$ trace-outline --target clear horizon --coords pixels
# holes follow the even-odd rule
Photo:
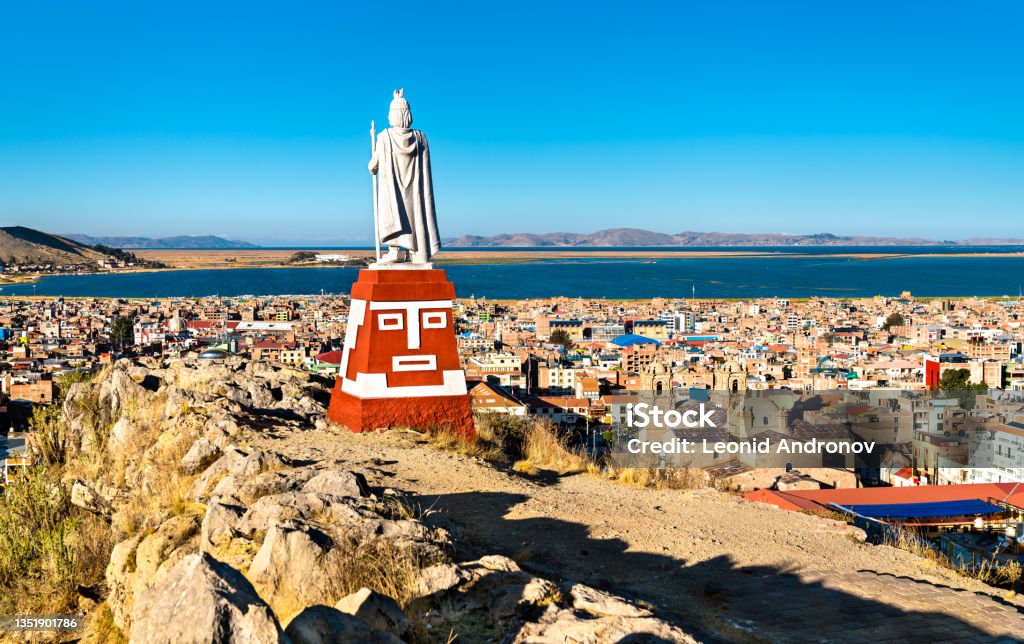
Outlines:
[[[350,249],[372,249],[374,244],[372,239],[356,240],[345,242],[324,242],[319,244],[315,241],[303,240],[283,241],[268,243],[262,243],[245,239],[203,234],[197,235],[187,233],[158,236],[119,234],[120,235],[92,235],[80,232],[68,233],[57,233],[50,231],[42,231],[61,236],[70,236],[85,235],[95,238],[117,237],[128,238],[143,238],[158,241],[169,238],[182,237],[202,237],[213,236],[227,241],[251,243],[262,247],[325,249],[337,248]],[[940,242],[944,241],[963,242],[972,239],[996,240],[996,245],[1024,245],[1024,239],[1008,237],[990,237],[989,236],[959,239],[944,239],[917,237],[918,240],[925,242]],[[732,234],[767,235],[804,235],[829,234],[827,230],[814,233],[796,233],[784,232],[774,233],[757,231],[745,233],[727,233]],[[865,234],[859,235],[849,235],[855,237],[868,237],[911,240],[915,237],[906,237]],[[673,235],[685,232],[714,233],[722,231],[681,231],[671,232],[642,230],[649,232]],[[591,231],[553,231],[554,234],[564,233],[571,234],[592,234],[606,229]],[[500,249],[504,247],[496,246],[494,247],[476,247],[475,250],[485,250],[489,248]],[[527,231],[508,232],[508,234],[534,234]],[[600,249],[600,246],[564,247],[567,248],[589,248]],[[457,236],[442,236],[447,240],[454,240]],[[649,246],[654,249],[659,246]],[[764,246],[769,249],[774,246]],[[548,248],[562,248],[556,246]]]
[[[370,241],[369,120],[383,128],[392,88],[405,87],[417,126],[430,138],[441,233],[446,239],[468,234],[579,232],[630,226],[655,231],[779,232],[959,239],[974,237],[1024,238],[1024,87],[1019,82],[1024,5],[996,2],[865,3],[844,7],[811,2],[696,4],[592,2],[586,10],[543,3],[450,6],[445,12],[394,2],[386,13],[328,2],[289,8],[258,2],[239,8],[187,2],[164,7],[121,2],[81,5],[41,2],[0,7],[0,18],[9,28],[0,42],[0,56],[9,61],[0,84],[0,224],[34,227],[51,233],[156,237],[207,234],[265,245],[362,245]]]

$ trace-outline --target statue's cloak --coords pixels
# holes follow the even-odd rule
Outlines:
[[[414,252],[426,249],[430,256],[439,251],[440,243],[437,227],[428,143],[422,131],[405,128],[390,128],[381,132],[377,140],[373,162],[378,163],[378,215],[380,240],[381,244],[398,246]]]

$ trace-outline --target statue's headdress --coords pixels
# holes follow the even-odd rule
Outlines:
[[[404,96],[404,88],[393,91],[393,99],[390,104],[389,115],[389,122],[392,127],[396,127],[407,128],[411,126],[412,118],[410,108],[408,103]]]

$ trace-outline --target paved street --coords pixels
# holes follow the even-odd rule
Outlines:
[[[830,572],[752,576],[748,584],[732,587],[720,597],[721,619],[760,637],[772,641],[803,642],[1014,642],[1024,640],[1024,615],[1017,606],[980,594],[912,579],[867,571],[849,573]]]

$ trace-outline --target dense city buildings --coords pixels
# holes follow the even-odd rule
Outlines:
[[[888,455],[879,482],[900,485],[909,470],[915,483],[1002,482],[1024,474],[1024,408],[988,392],[1024,392],[1022,355],[1024,304],[1017,299],[917,299],[907,292],[898,298],[723,301],[657,299],[640,301],[558,298],[515,301],[458,300],[455,309],[459,348],[477,411],[539,416],[562,425],[594,427],[620,425],[622,402],[633,392],[679,392],[696,399],[711,392],[770,392],[771,410],[758,414],[760,431],[781,431],[793,396],[806,392],[836,392],[837,398],[820,410],[804,412],[804,421],[854,424],[858,435],[913,448]],[[4,428],[23,429],[34,405],[54,401],[61,373],[95,370],[122,355],[194,356],[206,360],[231,360],[236,356],[291,365],[329,377],[337,374],[348,309],[344,297],[253,297],[143,300],[15,297],[0,300],[0,376]],[[935,394],[950,371],[978,393],[970,403]],[[842,405],[841,392],[872,392],[864,403]],[[942,466],[957,459],[986,467],[954,469]],[[964,406],[987,414],[965,414]]]

